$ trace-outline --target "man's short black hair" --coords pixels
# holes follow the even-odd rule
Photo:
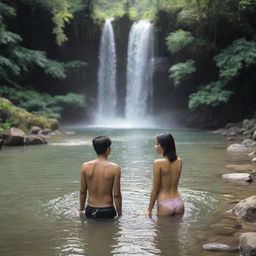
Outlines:
[[[92,141],[95,152],[96,150],[97,155],[99,155],[104,154],[109,147],[110,147],[112,142],[111,141],[109,137],[105,136],[99,136],[95,137]]]

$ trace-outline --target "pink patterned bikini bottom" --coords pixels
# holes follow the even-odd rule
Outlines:
[[[166,200],[159,202],[158,201],[158,206],[163,206],[167,208],[171,211],[173,211],[173,214],[178,213],[179,213],[181,209],[183,206],[183,202],[181,197],[177,197],[175,198],[174,198]]]

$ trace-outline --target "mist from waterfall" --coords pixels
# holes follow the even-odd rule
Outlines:
[[[98,110],[96,116],[96,122],[104,122],[107,120],[116,118],[116,106],[117,102],[116,83],[116,48],[115,44],[114,33],[112,25],[112,19],[106,19],[103,28],[101,37],[99,59],[98,82]]]
[[[154,42],[153,25],[149,21],[145,20],[140,20],[132,25],[129,35],[127,65],[127,87],[125,111],[125,117],[128,122],[132,122],[137,123],[148,118],[152,112],[152,108],[153,80],[154,52],[154,48],[153,46]]]

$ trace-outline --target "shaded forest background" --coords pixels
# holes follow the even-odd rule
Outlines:
[[[0,96],[10,99],[15,104],[37,115],[58,119],[64,122],[76,122],[85,120],[96,105],[97,89],[98,52],[102,26],[105,18],[114,17],[114,27],[117,51],[117,86],[119,99],[118,103],[120,115],[124,114],[122,103],[125,96],[127,44],[129,31],[133,22],[140,19],[150,19],[155,25],[156,42],[155,46],[154,107],[155,115],[162,114],[163,110],[180,124],[191,127],[212,128],[220,127],[228,122],[236,122],[242,119],[255,117],[256,109],[256,2],[252,0],[149,0],[128,0],[124,1],[108,0],[2,0],[0,4]],[[13,126],[2,120],[0,130]],[[5,104],[0,102],[2,109]]]

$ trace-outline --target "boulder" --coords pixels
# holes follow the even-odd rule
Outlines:
[[[243,220],[249,222],[256,222],[256,195],[249,197],[239,202],[230,212],[236,216],[239,218],[237,219]]]
[[[208,243],[203,245],[203,249],[216,252],[235,252],[239,251],[239,248],[237,247],[232,247],[228,245],[219,243]]]
[[[245,145],[241,144],[231,144],[227,149],[228,152],[247,152],[248,150],[248,149]]]
[[[44,135],[49,135],[52,131],[52,130],[48,128],[45,128],[40,132]]]
[[[256,146],[256,142],[254,140],[250,139],[247,139],[243,140],[242,144],[246,146],[247,147],[255,147]]]
[[[20,129],[12,127],[4,136],[4,145],[11,146],[15,146],[24,145],[24,137],[27,135]]]
[[[243,127],[248,130],[249,129],[253,127],[255,122],[255,120],[253,119],[247,120],[249,119],[245,119],[243,122]]]
[[[40,127],[36,126],[32,126],[30,130],[30,134],[37,134],[41,133],[42,129]]]
[[[24,139],[24,145],[34,145],[47,144],[47,142],[43,137],[34,135],[27,135],[29,136],[25,136]]]
[[[256,232],[248,232],[246,233],[242,233],[239,238],[239,242],[240,256],[256,256]]]
[[[255,130],[252,136],[253,140],[256,140],[256,130]]]
[[[250,174],[246,173],[229,173],[231,174],[226,174],[222,175],[223,178],[229,181],[236,182],[240,182],[251,183],[253,179],[252,178]]]

